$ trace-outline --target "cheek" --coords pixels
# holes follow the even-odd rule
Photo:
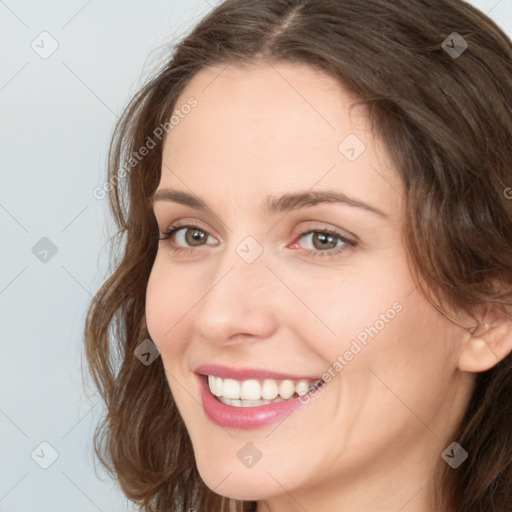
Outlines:
[[[160,350],[166,351],[172,348],[176,349],[175,343],[170,344],[171,340],[175,341],[181,339],[177,334],[184,323],[185,315],[191,306],[187,307],[187,304],[193,304],[192,296],[194,295],[193,282],[187,281],[179,270],[171,272],[162,264],[161,259],[157,256],[147,284],[145,311],[147,327],[152,340]]]
[[[392,318],[374,322],[362,331],[367,342],[363,344],[358,336],[354,340],[362,349],[343,370],[347,385],[355,396],[359,393],[373,397],[370,403],[383,405],[380,410],[367,412],[374,422],[387,414],[406,423],[411,422],[421,430],[422,424],[418,417],[428,423],[438,410],[455,370],[456,362],[452,347],[461,334],[416,292],[407,296],[406,292],[399,300],[399,308],[393,309]],[[365,397],[359,396],[357,401],[362,402]]]
[[[415,288],[415,284],[409,273],[403,270],[407,268],[404,261],[383,258],[364,266],[356,272],[344,272],[344,277],[336,280],[320,279],[313,283],[308,281],[309,286],[315,285],[313,294],[310,287],[309,299],[313,308],[334,333],[324,328],[322,336],[317,338],[317,351],[328,364],[326,371],[333,377],[345,374],[350,385],[357,382],[355,396],[381,376],[395,389],[407,391],[413,381],[422,387],[425,382],[431,382],[442,366],[448,365],[448,373],[442,377],[448,377],[449,367],[453,362],[449,358],[451,344],[456,334],[448,323]],[[308,328],[305,335],[311,340],[315,339],[314,332]],[[304,283],[300,293],[305,294],[308,286]],[[340,382],[346,378],[342,377],[333,381]],[[387,392],[383,384],[383,393]]]
[[[382,283],[382,275],[372,271],[358,272],[342,269],[338,278],[326,274],[313,279],[289,281],[296,294],[303,299],[311,312],[304,310],[301,322],[305,326],[307,339],[315,340],[315,344],[320,343],[337,351],[337,355],[349,349],[352,341],[358,339],[362,345],[381,333],[399,316],[400,302],[400,285],[399,281]],[[296,303],[296,309],[301,305]]]

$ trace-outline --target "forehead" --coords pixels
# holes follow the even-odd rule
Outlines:
[[[182,185],[180,177],[192,184],[196,190],[207,182],[210,187],[222,186],[225,192],[253,193],[273,186],[272,192],[289,191],[291,185],[298,189],[309,189],[321,180],[321,186],[329,187],[343,185],[345,191],[361,192],[361,181],[368,192],[374,189],[378,194],[383,181],[370,166],[375,164],[386,174],[390,167],[382,147],[371,132],[367,109],[361,106],[351,107],[357,99],[336,80],[327,74],[303,64],[289,63],[258,63],[248,66],[221,65],[202,70],[190,82],[177,101],[176,110],[193,96],[198,104],[170,132],[165,141],[161,186]],[[357,160],[349,160],[342,150],[346,140],[359,145],[356,150],[365,149]]]
[[[267,63],[261,62],[242,67],[231,65],[217,66],[203,70],[194,76],[177,101],[177,109],[192,96],[199,102],[189,120],[174,128],[169,138],[171,148],[183,144],[206,147],[214,138],[220,152],[237,141],[249,155],[254,147],[268,149],[296,144],[297,140],[314,147],[321,140],[332,143],[332,147],[337,150],[336,142],[341,133],[353,128],[365,129],[368,121],[366,109],[359,107],[352,109],[348,122],[349,108],[356,99],[331,76],[303,64],[279,63]]]

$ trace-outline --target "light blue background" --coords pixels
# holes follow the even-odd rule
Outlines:
[[[32,2],[9,0],[0,3],[0,154],[1,164],[0,221],[2,245],[0,275],[1,339],[0,376],[0,512],[113,512],[132,509],[113,481],[108,478],[99,464],[95,471],[92,453],[92,432],[104,409],[92,386],[82,380],[82,336],[86,306],[106,275],[108,258],[106,243],[114,228],[108,218],[107,201],[94,199],[92,190],[104,183],[107,147],[114,123],[129,99],[166,54],[166,45],[178,40],[219,1],[207,0],[160,0],[154,1],[88,0]],[[470,1],[493,19],[512,36],[512,0]],[[49,469],[42,469],[30,456],[42,441],[48,442],[59,455]],[[45,236],[57,247],[57,253],[44,264],[32,252],[33,246]],[[33,457],[41,463],[50,462],[51,449],[42,446]],[[52,37],[58,44],[57,50],[44,60],[31,48],[32,41],[40,53],[51,49]],[[41,43],[41,32],[51,34]]]

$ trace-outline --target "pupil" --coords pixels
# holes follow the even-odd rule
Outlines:
[[[192,231],[188,230],[187,235],[191,233],[194,233],[190,236],[187,236],[187,243],[190,243],[190,245],[194,245],[194,242],[201,242],[204,237],[204,233],[199,230],[196,229]]]
[[[330,242],[335,244],[335,241],[333,236],[327,233],[319,233],[316,235],[316,239],[320,240],[321,243],[320,246],[325,248],[325,244],[327,241],[327,245],[328,244],[330,240]]]

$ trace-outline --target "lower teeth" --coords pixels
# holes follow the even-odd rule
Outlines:
[[[230,399],[222,397],[217,397],[218,400],[227,405],[238,407],[253,407],[286,401],[286,400],[279,396],[272,400],[266,400],[262,399],[258,400],[252,400]],[[295,398],[295,395],[288,400]]]

